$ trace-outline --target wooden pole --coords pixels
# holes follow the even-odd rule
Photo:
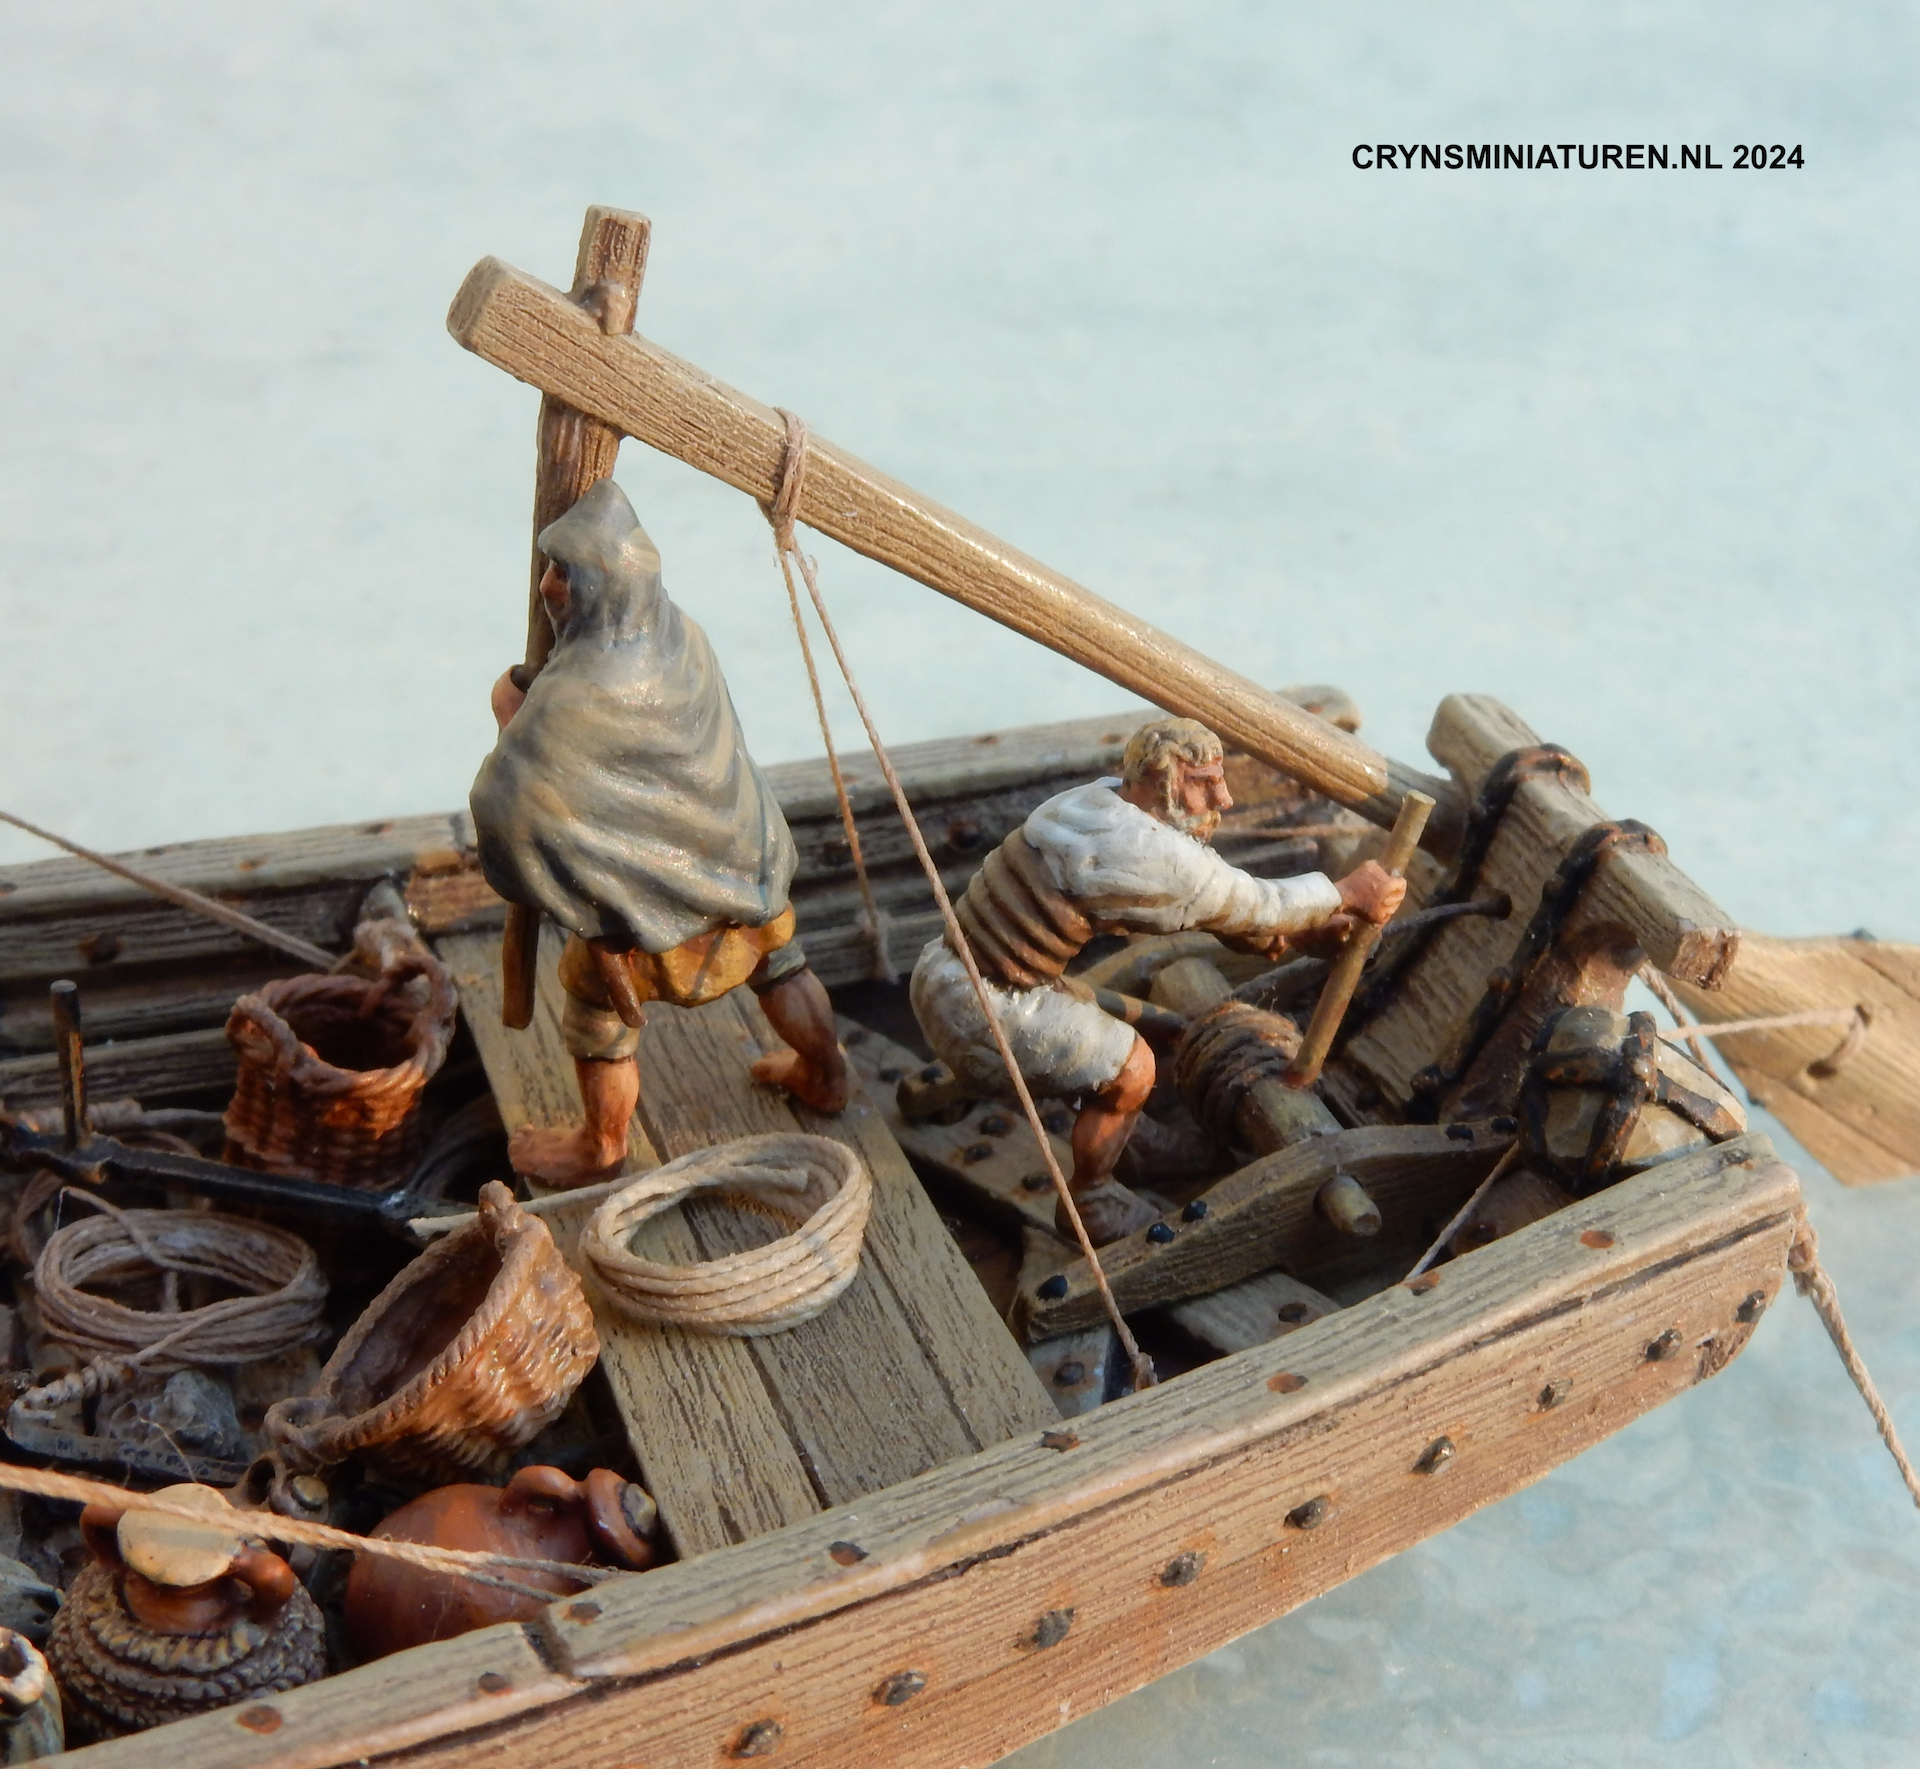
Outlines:
[[[1318,1078],[1365,965],[1383,930],[1379,925],[1367,921],[1357,926],[1330,968],[1303,1041],[1284,1078],[1288,1086],[1303,1090],[1311,1087]],[[1392,876],[1402,878],[1435,802],[1422,792],[1408,791],[1395,821],[1381,863]]]
[[[548,393],[540,407],[526,653],[516,681],[527,689],[551,652],[554,635],[538,590],[548,562],[537,546],[539,533],[574,505],[587,489],[614,472],[622,432]],[[595,205],[588,209],[577,253],[575,277],[569,300],[608,337],[630,335],[646,265],[651,223],[644,215]],[[538,953],[539,912],[529,905],[510,904],[502,948],[503,979],[502,1016],[506,1025],[523,1030],[532,1020]]]
[[[1427,845],[1445,853],[1457,839],[1465,804],[1454,786],[1401,764],[1083,588],[810,432],[798,520],[1068,657],[1158,705],[1204,722],[1222,738],[1383,825],[1391,824],[1408,789],[1423,790],[1441,806]],[[568,296],[496,259],[485,259],[468,276],[449,311],[448,328],[459,343],[550,396],[734,486],[764,504],[776,495],[786,451],[786,426],[778,414],[638,336],[610,336]]]

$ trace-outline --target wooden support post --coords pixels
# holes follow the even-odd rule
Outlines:
[[[622,438],[620,431],[549,394],[544,394],[540,408],[526,653],[517,681],[524,690],[550,655],[555,636],[538,589],[548,562],[539,549],[538,536],[598,481],[612,476]],[[595,320],[604,335],[630,335],[645,270],[651,223],[644,215],[595,205],[588,209],[578,249],[571,301]],[[539,912],[529,905],[511,904],[502,949],[503,977],[502,1018],[508,1027],[525,1030],[533,1019]]]
[[[1351,734],[1268,691],[1014,549],[814,434],[809,437],[797,519],[1180,714],[1200,719],[1227,741],[1383,825],[1392,823],[1406,789],[1423,789],[1439,801],[1430,844],[1442,852],[1459,834],[1460,794],[1448,784],[1392,761]],[[447,327],[461,345],[546,393],[767,503],[775,496],[786,453],[785,424],[777,413],[639,337],[610,336],[568,296],[491,257],[472,270],[452,303]]]
[[[1455,1056],[1462,1034],[1479,1010],[1490,979],[1514,961],[1558,868],[1608,815],[1593,799],[1578,761],[1514,777],[1465,887],[1473,898],[1508,894],[1513,914],[1504,920],[1465,916],[1438,926],[1396,980],[1393,994],[1365,1024],[1351,1027],[1324,1077],[1323,1091],[1358,1110],[1373,1112],[1372,1098],[1397,1114],[1415,1097],[1415,1076]],[[1654,843],[1621,845],[1593,869],[1532,982],[1511,1002],[1438,1105],[1443,1117],[1498,1115],[1509,1110],[1528,1048],[1546,1014],[1574,1001],[1618,1005],[1627,982],[1645,957],[1677,981],[1716,990],[1732,964],[1741,937],[1733,920]],[[1440,703],[1427,745],[1469,793],[1480,794],[1501,759],[1522,751],[1548,756],[1539,736],[1511,710],[1486,695],[1453,695]]]

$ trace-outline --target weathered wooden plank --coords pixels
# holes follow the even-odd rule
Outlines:
[[[80,989],[84,1033],[88,1041],[141,1039],[223,1025],[239,995],[259,990],[267,981],[296,974],[303,968],[297,958],[261,952],[257,958],[195,965],[184,973],[175,968],[129,973],[117,968],[68,973]],[[45,986],[0,993],[0,1057],[31,1054],[54,1049],[54,1032]]]
[[[473,848],[471,821],[464,811],[314,828],[285,833],[204,839],[127,852],[114,856],[162,879],[209,894],[255,896],[409,874],[417,865]],[[0,925],[52,912],[77,913],[95,908],[154,904],[153,897],[138,886],[76,858],[66,857],[0,867]]]
[[[1186,1331],[1222,1352],[1239,1351],[1295,1332],[1339,1308],[1339,1303],[1276,1269],[1224,1289],[1171,1306],[1166,1313]]]
[[[238,1061],[221,1028],[87,1046],[86,1057],[89,1096],[96,1099],[134,1097],[149,1105],[174,1097],[217,1089],[232,1090]],[[51,1053],[0,1061],[0,1103],[18,1109],[56,1103],[60,1095],[58,1059]]]
[[[434,1647],[398,1654],[286,1694],[225,1709],[188,1723],[191,1732],[145,1732],[89,1748],[88,1761],[102,1769],[151,1769],[162,1761],[193,1769],[317,1769],[447,1735],[448,1730],[485,1729],[589,1686],[548,1667],[525,1627],[508,1623],[480,1629]],[[350,1758],[341,1758],[327,1740],[341,1736],[361,1740]]]
[[[542,1705],[495,1726],[470,1709],[450,1713],[436,1737],[405,1686],[374,1684],[448,1651],[433,1647],[276,1698],[271,1736],[246,1730],[231,1711],[184,1723],[163,1736],[196,1769],[325,1769],[413,1748],[408,1764],[484,1769],[537,1761],[578,1769],[707,1769],[763,1721],[783,1763],[883,1762],[927,1769],[985,1763],[1288,1610],[1517,1488],[1727,1365],[1779,1289],[1799,1198],[1794,1177],[1756,1136],[1639,1176],[1458,1261],[1429,1289],[1394,1288],[1354,1308],[1074,1421],[1058,1452],[1027,1436],[769,1537],[560,1601],[539,1625],[557,1676]],[[78,1754],[79,1769],[133,1769],[155,1745],[151,1736]],[[1646,1347],[1671,1327],[1680,1349],[1651,1360]],[[925,1680],[907,1700],[890,1705],[901,1672]],[[1425,1454],[1444,1435],[1456,1453],[1436,1466]]]
[[[269,950],[251,938],[186,909],[143,895],[138,903],[115,906],[110,931],[103,933],[98,907],[8,922],[0,939],[0,985],[61,975],[107,975],[120,968],[191,960],[258,959]],[[334,950],[346,949],[366,886],[351,881],[245,898],[247,913],[275,928]]]
[[[750,1061],[778,1044],[748,992],[737,991],[704,1009],[653,1011],[642,1042],[642,1112],[656,1146],[671,1156],[741,1135],[799,1129],[850,1143],[873,1174],[875,1194],[859,1275],[831,1311],[790,1331],[751,1342],[755,1356],[820,1489],[835,1503],[888,1485],[1055,1416],[1052,1407],[878,1116],[858,1097],[839,1118],[819,1117],[750,1082]],[[738,1217],[715,1203],[696,1199],[683,1211],[709,1255],[744,1244]]]
[[[1864,1041],[1835,1063],[1849,1037],[1844,1026],[1799,1026],[1729,1035],[1715,1044],[1757,1103],[1773,1112],[1842,1183],[1867,1185],[1920,1171],[1920,948],[1860,936],[1783,940],[1747,931],[1723,989],[1711,993],[1681,984],[1678,991],[1699,1018],[1708,1022],[1761,1018],[1820,1009],[1861,1009],[1869,1020]]]
[[[1274,1266],[1321,1288],[1360,1268],[1390,1263],[1403,1254],[1409,1267],[1512,1140],[1480,1126],[1472,1137],[1457,1139],[1448,1132],[1468,1126],[1372,1126],[1312,1139],[1258,1159],[1204,1192],[1208,1213],[1199,1220],[1171,1219],[1172,1240],[1156,1244],[1143,1230],[1100,1249],[1102,1269],[1124,1313],[1219,1290]],[[1049,1300],[1024,1289],[1016,1299],[1013,1319],[1030,1341],[1092,1325],[1103,1316],[1103,1304],[1083,1260],[1067,1270],[1067,1291]],[[1316,1193],[1336,1172],[1350,1175],[1363,1185],[1382,1213],[1382,1230],[1362,1242],[1342,1235],[1315,1208]]]
[[[676,1550],[684,1557],[743,1540],[813,1514],[821,1503],[762,1381],[746,1341],[633,1322],[610,1309],[589,1277],[604,1371],[638,1462]],[[543,946],[533,1024],[519,1033],[500,1023],[499,935],[448,936],[437,944],[452,973],[508,1132],[527,1124],[564,1127],[580,1123],[579,1101],[559,1031],[558,941],[548,929]],[[704,1256],[687,1223],[671,1213],[647,1226],[645,1246],[650,1257],[688,1263]],[[590,1205],[547,1218],[570,1261]],[[657,1165],[659,1157],[637,1120],[628,1143],[636,1172]]]

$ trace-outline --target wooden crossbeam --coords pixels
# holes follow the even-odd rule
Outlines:
[[[1441,851],[1458,835],[1459,794],[1449,784],[1403,765],[1121,609],[816,435],[807,443],[806,474],[796,514],[800,521],[1176,712],[1200,719],[1228,741],[1380,823],[1391,823],[1407,789],[1425,790],[1440,800],[1428,843]],[[785,425],[779,414],[637,335],[611,336],[576,300],[499,260],[488,257],[467,276],[449,311],[448,330],[462,345],[548,396],[733,485],[764,504],[774,498],[785,455]]]
[[[1353,1104],[1368,1089],[1400,1108],[1411,1098],[1414,1075],[1446,1053],[1485,992],[1490,978],[1512,959],[1555,871],[1576,842],[1609,814],[1571,779],[1550,776],[1527,779],[1514,792],[1480,868],[1475,894],[1507,893],[1514,908],[1506,921],[1467,917],[1440,925],[1396,984],[1393,998],[1349,1039],[1328,1076],[1328,1089]],[[1529,1043],[1544,1013],[1562,1002],[1615,996],[1645,957],[1669,975],[1699,988],[1718,989],[1739,949],[1738,925],[1664,853],[1625,847],[1597,867],[1557,945],[1563,956],[1529,999],[1513,1004],[1464,1080],[1463,1094],[1477,1091],[1475,1113],[1507,1111]],[[1453,695],[1441,703],[1428,738],[1429,749],[1474,793],[1503,755],[1540,745],[1541,738],[1511,710],[1487,695]]]
[[[1446,1217],[1467,1198],[1512,1138],[1477,1127],[1471,1137],[1458,1134],[1468,1127],[1374,1126],[1311,1139],[1249,1164],[1203,1193],[1207,1213],[1193,1221],[1182,1214],[1164,1224],[1172,1239],[1157,1241],[1145,1229],[1101,1249],[1101,1263],[1118,1305],[1128,1313],[1218,1291],[1275,1266],[1321,1289],[1363,1269],[1408,1269]],[[1103,1303],[1084,1260],[1066,1270],[1064,1292],[1053,1297],[1030,1285],[1016,1296],[1013,1319],[1030,1341],[1092,1326],[1102,1317]],[[1341,1236],[1314,1208],[1319,1188],[1340,1172],[1358,1179],[1382,1211],[1383,1225],[1379,1235],[1361,1241]]]

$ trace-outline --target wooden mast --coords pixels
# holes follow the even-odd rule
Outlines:
[[[589,487],[613,473],[623,432],[546,392],[540,407],[526,653],[515,681],[524,690],[544,665],[555,638],[538,590],[548,562],[538,547],[539,534],[575,504]],[[575,277],[569,300],[607,337],[630,335],[645,270],[651,223],[641,214],[596,205],[588,208],[577,253]],[[527,904],[510,904],[502,948],[503,986],[501,1015],[508,1026],[523,1030],[530,1024],[535,999],[539,912]]]

